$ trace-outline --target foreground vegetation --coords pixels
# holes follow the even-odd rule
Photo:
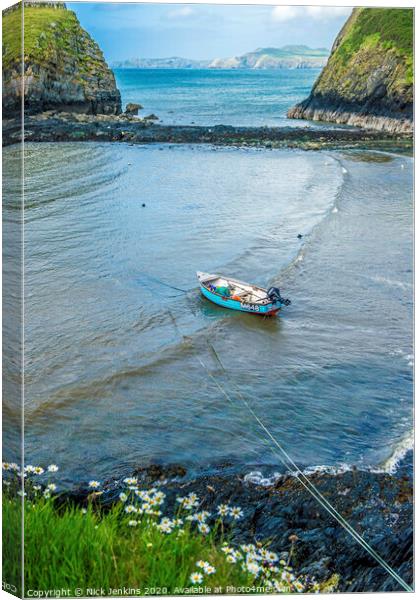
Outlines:
[[[288,563],[293,552],[293,541],[286,561],[264,544],[232,545],[231,539],[234,523],[243,517],[241,507],[220,504],[215,515],[201,509],[200,499],[193,493],[177,498],[177,507],[171,516],[164,516],[166,494],[161,488],[141,489],[136,478],[126,478],[126,490],[120,494],[119,501],[106,511],[100,507],[101,483],[93,480],[88,484],[91,490],[84,508],[65,501],[52,480],[57,468],[54,464],[46,469],[29,466],[25,468],[24,490],[20,490],[20,482],[17,466],[6,464],[5,491],[3,505],[6,540],[18,540],[20,535],[20,518],[22,501],[24,506],[25,543],[25,590],[69,589],[69,595],[86,595],[87,589],[100,589],[100,595],[139,595],[156,594],[302,592],[332,591],[337,583],[335,577],[321,585],[307,577],[295,577]],[[20,563],[12,547],[5,549],[3,558],[5,579],[14,582],[19,581]]]

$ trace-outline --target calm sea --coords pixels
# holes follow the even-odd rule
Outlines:
[[[59,463],[63,482],[106,478],[151,463],[182,463],[194,472],[230,463],[233,469],[271,473],[284,470],[244,405],[244,399],[298,464],[306,467],[356,465],[366,468],[392,468],[412,442],[412,254],[413,248],[412,159],[387,154],[217,148],[206,146],[136,145],[104,143],[34,143],[26,145],[25,284],[25,446],[27,463]],[[263,285],[277,285],[293,304],[277,318],[264,319],[219,308],[200,297],[195,271],[218,271]],[[182,111],[177,89],[171,94],[168,82],[166,99],[140,92],[124,99],[138,100],[163,117],[171,105],[179,119],[205,120],[210,108],[192,97]],[[255,116],[238,101],[241,90],[224,100],[227,113],[214,109],[216,122],[275,121],[277,111],[270,107],[265,118],[262,106],[266,101],[254,91]],[[6,180],[5,220],[16,220],[19,183],[19,148],[11,146],[4,151],[4,168],[16,176]],[[289,88],[304,89],[315,73],[290,70]],[[238,73],[214,75],[231,80],[226,89],[236,86]],[[273,74],[262,73],[261,87],[272,80]],[[278,107],[290,103],[280,96]]]
[[[123,107],[129,102],[137,102],[145,108],[138,114],[145,116],[154,112],[164,123],[205,125],[226,124],[240,126],[314,126],[306,121],[300,120],[289,121],[286,117],[287,110],[296,103],[308,96],[313,84],[321,69],[238,70],[174,69],[115,69],[118,88],[121,90]]]

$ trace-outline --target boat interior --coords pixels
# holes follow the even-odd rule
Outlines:
[[[203,284],[211,291],[218,291],[211,288],[229,288],[229,297],[235,300],[252,303],[267,304],[270,302],[267,296],[266,290],[257,286],[223,278],[221,277],[217,277],[204,281]]]

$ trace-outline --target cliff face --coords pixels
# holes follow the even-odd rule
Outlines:
[[[22,22],[22,5],[15,6],[3,12],[3,110],[5,115],[13,114],[20,110],[23,89],[24,96],[25,111],[31,113],[51,109],[92,114],[119,114],[121,110],[121,100],[120,93],[116,86],[114,75],[107,65],[98,45],[80,25],[76,15],[62,4],[24,3],[24,69],[22,82],[21,50],[22,44],[21,26]]]
[[[288,117],[344,123],[396,133],[407,133],[413,130],[413,9],[355,8],[336,39],[328,62],[314,86],[309,97],[289,111]]]

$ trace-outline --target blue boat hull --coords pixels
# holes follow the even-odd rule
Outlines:
[[[266,316],[271,316],[276,314],[281,308],[282,304],[274,303],[263,305],[239,301],[210,292],[207,288],[201,285],[200,287],[203,295],[208,299],[216,304],[226,308],[244,312]]]

